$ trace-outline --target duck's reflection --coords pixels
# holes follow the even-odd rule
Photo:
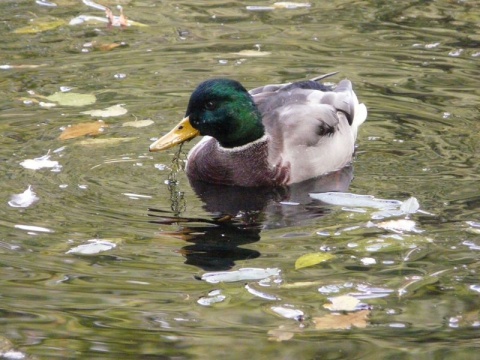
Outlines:
[[[163,211],[152,209],[149,215],[158,218],[151,222],[164,224],[169,223],[178,223],[182,225],[182,237],[191,244],[182,248],[181,253],[185,256],[187,264],[194,265],[206,270],[227,270],[233,267],[236,261],[250,259],[260,256],[258,251],[247,249],[240,246],[260,240],[260,233],[262,229],[300,225],[307,220],[323,216],[327,210],[323,207],[314,203],[308,194],[331,191],[347,191],[353,176],[353,171],[351,167],[347,167],[341,170],[322,177],[284,187],[268,188],[247,188],[231,186],[223,186],[191,181],[191,185],[204,204],[205,209],[213,215],[212,219],[169,217],[162,215]]]

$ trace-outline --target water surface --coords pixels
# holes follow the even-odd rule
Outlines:
[[[21,1],[1,1],[0,102],[1,156],[3,171],[0,244],[1,354],[4,358],[161,359],[245,358],[245,354],[264,359],[473,358],[478,350],[480,280],[477,273],[480,244],[480,141],[479,102],[480,14],[478,1],[392,2],[312,1],[309,8],[250,11],[245,6],[267,5],[263,2],[208,1],[196,2],[120,1],[128,18],[148,26],[110,27],[103,23],[67,24],[78,15],[104,16],[102,12],[77,1],[59,0],[56,7]],[[311,77],[333,71],[341,71],[332,81],[349,78],[370,114],[359,133],[357,153],[353,166],[327,178],[286,189],[248,191],[190,184],[182,172],[177,174],[178,184],[169,184],[174,150],[150,155],[147,145],[182,119],[191,90],[205,78],[224,76],[237,79],[249,88]],[[329,205],[309,197],[310,192],[341,191],[403,201],[411,197],[418,199],[422,212],[384,217],[374,208]],[[332,312],[323,306],[339,294],[358,297],[369,314],[365,324],[349,329],[320,328],[317,324]],[[108,107],[122,103],[128,114],[103,119],[110,126],[96,138],[57,139],[65,126],[98,120],[81,112]],[[235,271],[243,268],[278,269],[278,273],[263,280],[210,283],[200,279],[212,271]],[[96,95],[96,102],[91,105],[43,107],[38,102],[66,87],[76,93]],[[319,264],[297,269],[294,264],[302,255],[325,252],[336,256]],[[39,200],[23,208],[10,205],[12,195],[23,193],[30,185]],[[35,170],[23,167],[22,162],[47,155],[59,165]],[[48,31],[21,32],[34,20],[42,24],[61,23]],[[391,229],[385,221],[412,220],[414,228]],[[154,120],[154,125],[138,128],[121,125],[133,120]],[[100,44],[125,43],[112,51],[101,51]],[[89,249],[97,254],[81,254]]]

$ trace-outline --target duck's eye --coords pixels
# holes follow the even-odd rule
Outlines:
[[[210,111],[215,109],[217,105],[216,104],[214,101],[207,101],[205,104],[205,109]]]

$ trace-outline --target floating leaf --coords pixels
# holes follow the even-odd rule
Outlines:
[[[116,247],[118,245],[107,240],[95,239],[90,239],[87,243],[73,248],[66,252],[66,254],[90,255],[98,254],[98,253],[110,250]]]
[[[126,122],[121,125],[124,126],[139,128],[148,126],[153,124],[154,122],[154,121],[147,119],[145,120],[141,120]]]
[[[102,51],[110,51],[115,49],[119,47],[125,47],[128,45],[124,42],[112,43],[101,44],[94,42],[93,44],[93,48]]]
[[[14,227],[19,229],[32,232],[36,232],[53,233],[54,231],[50,229],[44,227],[29,225],[18,224],[14,226]]]
[[[295,263],[295,269],[298,269],[312,266],[331,259],[335,258],[335,255],[329,253],[323,252],[318,252],[316,253],[312,253],[306,254],[298,258]]]
[[[213,304],[223,302],[226,298],[226,296],[222,294],[221,290],[214,290],[210,292],[209,291],[208,296],[200,297],[197,301],[198,304],[204,306],[212,306]]]
[[[101,134],[108,125],[103,122],[104,121],[99,120],[99,121],[87,123],[83,123],[72,125],[68,127],[63,131],[59,137],[60,140],[65,140],[79,137],[87,135],[95,136]]]
[[[378,223],[376,226],[383,229],[388,230],[399,233],[408,232],[423,232],[420,230],[416,229],[416,225],[415,221],[411,220],[403,219],[399,219],[397,220],[391,220]]]
[[[31,64],[17,64],[15,65],[0,65],[0,70],[19,69],[34,69],[40,67],[47,66],[47,64],[37,64],[39,65]]]
[[[411,214],[416,213],[419,209],[419,204],[418,200],[414,197],[412,197],[408,199],[401,204],[400,209],[403,212],[407,214]]]
[[[287,9],[291,10],[293,9],[308,8],[312,7],[310,3],[306,3],[286,2],[277,2],[270,6],[247,6],[246,9],[250,11],[270,11],[278,9]]]
[[[266,278],[270,276],[276,276],[280,274],[280,269],[276,268],[243,268],[235,271],[215,272],[206,273],[201,276],[201,280],[211,283],[228,282],[232,282],[250,280],[261,280]]]
[[[365,328],[368,323],[368,317],[370,313],[370,310],[360,310],[360,311],[343,314],[328,314],[321,317],[317,317],[313,318],[315,325],[315,329],[320,330],[345,329],[351,329],[352,327],[361,328]]]
[[[97,117],[111,117],[120,116],[125,114],[129,111],[123,107],[126,104],[117,104],[101,110],[93,110],[81,112],[83,114],[92,115],[90,116]]]
[[[293,319],[299,321],[303,319],[304,317],[304,312],[300,310],[292,308],[291,306],[272,306],[271,309],[273,312],[285,318],[289,319]]]
[[[352,296],[348,295],[343,295],[341,296],[329,298],[330,302],[331,300],[331,304],[324,304],[323,306],[328,309],[332,311],[354,311],[357,309],[357,305],[361,302],[358,299]]]
[[[44,108],[50,108],[55,107],[58,105],[54,103],[49,103],[41,101],[37,103],[40,104],[38,105]]]
[[[28,207],[40,199],[37,197],[35,192],[33,191],[31,186],[29,185],[28,187],[23,193],[17,194],[12,195],[11,199],[8,203],[11,207],[24,208]]]
[[[98,16],[84,15],[80,15],[70,20],[69,25],[73,26],[78,25],[85,23],[91,23],[95,24],[102,23],[109,24],[109,20],[107,18]],[[148,25],[138,22],[127,19],[126,24],[128,26],[147,27]],[[115,21],[110,25],[115,26],[120,26],[120,20],[118,16],[115,16],[114,19]]]
[[[51,155],[47,154],[43,156],[38,158],[24,160],[19,164],[25,168],[33,170],[38,170],[44,168],[52,168],[55,170],[59,170],[62,166],[56,161],[50,160],[50,156]]]
[[[312,4],[308,3],[304,3],[290,2],[275,2],[273,5],[275,9],[291,9],[306,8],[310,8]]]
[[[370,195],[361,195],[349,193],[333,192],[328,192],[324,193],[310,193],[309,195],[314,199],[319,200],[328,204],[340,206],[359,207],[367,207],[379,209],[396,209],[401,206],[402,202],[397,200],[382,199],[378,199]]]
[[[24,27],[19,28],[13,31],[17,34],[35,34],[46,31],[55,29],[66,24],[65,20],[55,18],[51,19],[40,18],[36,18],[31,20],[30,24]]]
[[[91,94],[85,94],[70,92],[57,92],[45,98],[50,101],[55,102],[63,106],[73,106],[77,107],[89,105],[93,104],[97,101],[95,95]]]
[[[248,57],[260,57],[267,56],[271,54],[271,52],[268,52],[256,50],[242,50],[240,51],[232,54],[236,55]]]
[[[136,140],[138,138],[132,137],[129,137],[125,138],[105,138],[99,139],[101,138],[89,139],[82,140],[80,141],[75,143],[76,145],[91,146],[101,146],[116,145],[125,142]]]

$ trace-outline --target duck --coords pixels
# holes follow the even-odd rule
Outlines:
[[[367,107],[358,101],[350,80],[344,79],[334,86],[320,82],[336,72],[301,81],[261,86],[249,91],[238,81],[226,78],[209,79],[199,84],[190,97],[185,116],[172,130],[152,143],[149,148],[151,152],[165,150],[199,136],[204,136],[189,152],[185,170],[189,179],[214,184],[247,187],[270,186],[283,186],[298,183],[336,171],[350,164],[354,154],[358,128],[367,118]]]

